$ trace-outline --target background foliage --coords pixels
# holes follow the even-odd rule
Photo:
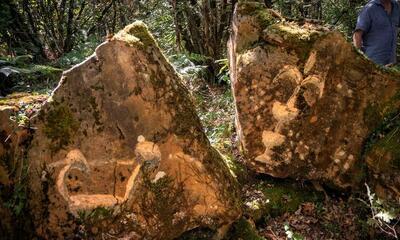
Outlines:
[[[199,66],[203,66],[202,71],[203,76],[210,84],[226,84],[228,78],[226,69],[221,59],[226,59],[226,42],[229,36],[230,24],[236,0],[2,0],[0,4],[0,56],[12,57],[28,54],[33,56],[34,62],[43,62],[66,68],[79,62],[91,54],[97,45],[126,25],[136,20],[142,20],[148,25],[161,47],[168,56],[172,56],[176,59],[184,59],[176,55],[184,55],[186,59]],[[277,10],[288,19],[312,19],[321,23],[331,25],[350,37],[355,24],[357,14],[367,0],[263,0],[265,4]]]

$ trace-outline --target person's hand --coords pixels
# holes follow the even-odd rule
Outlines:
[[[394,66],[395,64],[394,63],[391,63],[386,65],[384,66],[389,68]]]

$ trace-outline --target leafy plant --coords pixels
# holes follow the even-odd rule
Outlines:
[[[368,221],[369,225],[371,225],[379,228],[382,232],[391,237],[398,239],[398,234],[396,228],[400,220],[397,209],[391,208],[384,203],[383,201],[376,197],[375,193],[371,192],[370,188],[365,182],[365,185],[367,192],[368,201],[363,201],[365,200],[359,199],[359,200],[364,203],[368,206],[371,212],[371,216]]]
[[[293,232],[290,227],[289,224],[286,223],[284,226],[284,228],[287,239],[292,240],[303,240],[305,239],[301,234]]]
[[[215,63],[220,65],[220,69],[218,74],[217,75],[217,80],[219,84],[223,83],[228,84],[230,83],[229,68],[229,63],[228,59],[224,58],[226,59],[222,59],[215,61]]]
[[[66,68],[79,63],[81,62],[94,53],[94,51],[98,44],[100,44],[101,40],[99,37],[95,36],[90,36],[90,37],[82,41],[77,43],[73,49],[69,52],[65,54],[55,61],[54,65]]]
[[[0,57],[0,60],[2,60],[2,65],[20,66],[24,66],[31,63],[33,59],[33,56],[28,54],[27,55],[23,55],[12,57],[14,56],[10,56]]]

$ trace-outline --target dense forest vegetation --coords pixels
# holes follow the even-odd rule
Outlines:
[[[83,58],[88,56],[96,45],[129,23],[139,19],[145,22],[157,39],[162,48],[168,56],[184,55],[197,65],[207,66],[207,81],[214,82],[222,82],[227,79],[220,79],[218,75],[224,62],[219,60],[226,58],[226,43],[229,33],[235,0],[186,1],[172,0],[164,1],[150,0],[146,1],[134,0],[89,1],[83,0],[53,0],[47,1],[7,0],[1,2],[0,37],[1,41],[0,54],[5,58],[10,58],[22,55],[30,55],[36,63],[48,63],[54,66],[64,68],[80,62]],[[350,36],[354,27],[357,14],[366,1],[344,1],[318,0],[300,1],[278,0],[276,1],[265,1],[266,5],[275,9],[290,19],[307,19],[325,24],[337,29]]]
[[[274,239],[398,239],[400,215],[399,202],[386,202],[379,199],[366,183],[359,191],[344,191],[333,186],[312,181],[287,178],[280,179],[264,174],[255,173],[247,167],[239,145],[239,138],[235,123],[236,112],[229,73],[229,67],[227,43],[232,32],[235,5],[242,0],[0,0],[0,107],[12,105],[18,106],[10,118],[16,127],[7,136],[1,131],[4,127],[0,121],[0,140],[4,139],[4,146],[9,147],[8,141],[16,135],[24,140],[24,144],[31,141],[31,137],[24,138],[15,133],[22,129],[30,136],[38,129],[30,126],[31,117],[38,113],[43,104],[59,82],[62,72],[82,62],[93,54],[98,45],[111,39],[124,27],[138,20],[145,23],[165,56],[182,78],[183,83],[188,90],[208,141],[220,154],[239,184],[242,208],[242,215],[223,231],[225,239],[246,239],[253,240]],[[33,229],[33,219],[29,212],[28,200],[30,191],[27,174],[31,165],[26,164],[26,152],[14,150],[18,158],[10,164],[3,155],[0,148],[0,216],[0,240],[4,231],[5,239],[37,239]],[[339,31],[350,42],[358,14],[368,0],[258,0],[265,6],[271,9],[273,13],[299,25],[310,23],[322,26],[329,31]],[[389,115],[385,116],[365,141],[366,145],[378,142],[388,136],[394,147],[391,151],[399,154],[400,116],[398,108]],[[74,239],[91,239],[86,231],[100,239],[99,229],[90,226],[93,216],[100,215],[100,221],[110,217],[108,210],[100,209],[100,213],[95,211],[79,216],[82,224]],[[221,229],[195,228],[176,239],[213,239]],[[58,131],[68,136],[69,132],[63,132],[65,126],[73,122],[65,110],[47,115],[53,117]],[[155,196],[180,194],[183,190],[169,192],[154,190]],[[392,74],[397,71],[378,68],[382,72]],[[110,234],[100,235],[104,239],[115,239]],[[89,98],[90,106],[96,106],[96,100]],[[147,183],[154,187],[160,186],[147,179]],[[94,110],[94,117],[97,123],[99,113]],[[117,126],[122,139],[123,131]],[[103,225],[115,223],[102,221]],[[63,114],[64,120],[56,117]],[[167,205],[175,202],[168,199]],[[161,184],[171,184],[167,181]]]

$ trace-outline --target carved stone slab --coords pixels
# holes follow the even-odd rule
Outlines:
[[[29,154],[32,193],[30,199],[38,235],[50,239],[74,236],[99,238],[105,234],[117,237],[137,236],[150,239],[169,239],[197,226],[217,227],[232,222],[240,213],[237,202],[235,182],[219,154],[210,146],[187,93],[175,71],[165,58],[142,22],[137,22],[128,26],[108,41],[100,45],[94,54],[85,61],[64,73],[59,85],[34,122],[36,131]]]

